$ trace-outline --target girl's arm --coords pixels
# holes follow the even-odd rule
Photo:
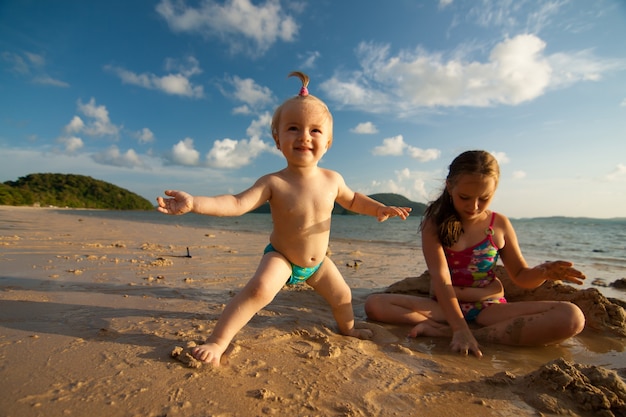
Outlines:
[[[572,263],[565,261],[546,262],[540,265],[530,268],[523,257],[520,249],[515,231],[509,219],[499,213],[497,220],[501,225],[501,227],[504,232],[504,245],[500,251],[500,253],[504,266],[512,281],[517,285],[523,288],[532,289],[540,286],[547,280],[563,280],[578,284],[582,284],[585,275],[572,267]]]
[[[450,327],[453,335],[452,337],[451,348],[455,351],[466,353],[472,352],[478,357],[482,356],[478,343],[471,332],[461,312],[455,290],[452,285],[449,270],[442,245],[437,234],[436,228],[432,222],[427,222],[422,231],[422,248],[426,263],[431,276],[431,286],[435,293],[437,300]]]
[[[270,199],[271,193],[271,189],[268,182],[268,177],[266,176],[259,179],[253,186],[242,192],[236,195],[222,195],[209,197],[205,196],[194,196],[182,191],[170,190],[166,190],[164,194],[172,198],[157,197],[158,206],[157,210],[163,213],[170,214],[184,214],[190,212],[207,215],[218,216],[238,216],[246,213],[258,207]]]

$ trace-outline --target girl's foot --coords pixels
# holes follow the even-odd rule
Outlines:
[[[431,320],[429,320],[420,323],[413,327],[409,333],[409,337],[427,336],[430,337],[442,337],[451,336],[452,334],[450,327],[446,325],[435,322]]]

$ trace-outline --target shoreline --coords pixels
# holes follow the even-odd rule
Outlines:
[[[234,340],[232,352],[221,368],[192,368],[170,355],[175,348],[201,342],[214,325],[225,303],[246,283],[256,267],[268,238],[266,234],[137,222],[84,215],[69,216],[33,208],[0,208],[0,285],[0,325],[3,329],[0,339],[0,375],[7,384],[0,405],[7,416],[86,415],[99,416],[220,415],[409,415],[417,411],[424,416],[452,415],[520,416],[557,415],[523,395],[525,384],[555,360],[606,371],[626,372],[625,339],[586,330],[579,336],[560,345],[543,348],[516,348],[492,345],[483,346],[483,360],[450,353],[447,339],[432,338],[407,339],[408,327],[366,322],[363,307],[365,296],[427,269],[421,257],[415,255],[415,248],[374,243],[331,240],[330,254],[352,289],[355,314],[360,325],[373,329],[374,340],[364,341],[338,336],[332,315],[322,298],[305,286],[284,288],[272,303],[258,313]],[[549,390],[558,378],[534,386],[535,393],[551,396],[580,416],[591,416],[599,410],[583,411],[577,403]],[[363,261],[358,267],[348,266],[355,258]],[[184,257],[189,246],[191,258]]]

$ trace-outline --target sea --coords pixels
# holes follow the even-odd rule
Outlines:
[[[558,217],[511,219],[517,235],[521,250],[527,262],[531,266],[547,261],[560,260],[572,261],[587,277],[584,287],[608,288],[615,280],[626,279],[626,218],[607,219]],[[368,216],[352,215],[335,215],[332,220],[331,239],[384,243],[389,247],[396,245],[410,246],[420,250],[421,246],[419,231],[420,216],[412,216],[404,221],[393,219],[380,223]],[[181,216],[168,216],[157,212],[129,211],[91,211],[95,215],[120,219],[165,224],[176,224],[201,228],[235,231],[243,231],[269,234],[273,226],[270,214],[251,213],[237,217],[215,217],[192,214]],[[626,301],[626,290],[609,290],[608,294]]]

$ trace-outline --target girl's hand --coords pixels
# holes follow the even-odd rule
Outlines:
[[[460,330],[453,332],[452,339],[450,346],[453,351],[458,352],[462,354],[467,356],[469,353],[473,353],[476,357],[480,358],[483,356],[478,344],[478,343],[469,329],[469,328]]]
[[[552,262],[546,262],[535,267],[537,269],[541,271],[545,279],[554,281],[561,280],[578,284],[582,284],[586,276],[581,272],[573,268],[571,262],[563,261],[554,261]]]
[[[185,192],[172,190],[166,190],[164,194],[173,198],[167,198],[157,197],[157,201],[158,205],[157,210],[163,213],[177,215],[188,213],[193,210],[193,196]]]
[[[379,207],[377,211],[377,219],[380,223],[384,221],[391,217],[400,216],[404,221],[409,215],[413,208],[407,207],[383,206],[385,207]]]

